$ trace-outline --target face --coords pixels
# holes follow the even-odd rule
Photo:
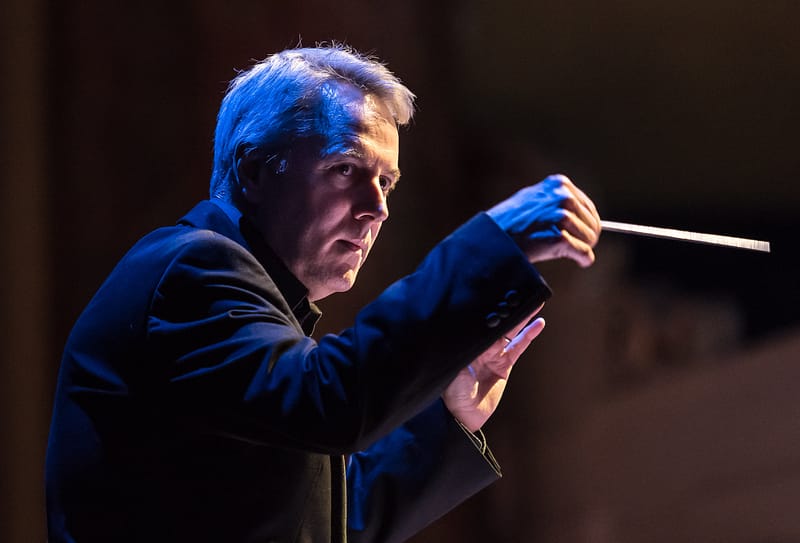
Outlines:
[[[337,101],[337,114],[342,122],[334,137],[321,138],[317,141],[303,141],[294,146],[286,158],[286,170],[276,175],[268,165],[259,172],[259,184],[263,191],[255,206],[255,221],[267,242],[295,275],[309,290],[309,298],[314,301],[351,288],[378,235],[382,224],[388,217],[387,197],[399,179],[398,160],[398,133],[392,117],[384,105],[372,97],[349,85],[341,84],[330,90],[331,98]]]

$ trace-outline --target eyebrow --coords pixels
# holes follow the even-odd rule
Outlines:
[[[332,154],[336,155],[364,160],[365,155],[362,151],[352,147],[351,147],[346,150],[341,152],[336,152]],[[392,176],[395,183],[400,179],[401,175],[401,171],[397,168],[393,168],[385,172]]]

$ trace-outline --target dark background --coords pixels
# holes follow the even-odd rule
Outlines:
[[[605,234],[597,248],[598,266],[582,272],[569,263],[549,263],[540,267],[557,292],[539,354],[512,384],[509,399],[493,421],[496,447],[510,456],[505,479],[429,530],[420,540],[547,540],[562,522],[573,527],[569,541],[634,541],[642,533],[625,500],[573,488],[547,472],[550,459],[534,445],[542,438],[592,433],[592,409],[661,387],[662,382],[702,373],[712,388],[725,377],[704,373],[722,355],[745,361],[777,344],[784,364],[796,362],[796,349],[782,347],[797,335],[800,288],[795,261],[800,172],[800,4],[794,1],[523,1],[270,2],[253,0],[144,2],[6,0],[0,9],[2,117],[0,328],[0,541],[43,541],[42,468],[59,352],[73,321],[113,265],[134,241],[154,227],[173,222],[207,193],[215,112],[234,71],[286,46],[337,40],[378,55],[418,94],[418,117],[401,135],[402,184],[392,197],[392,216],[355,290],[323,302],[322,334],[346,326],[357,309],[394,279],[410,271],[430,247],[469,216],[552,172],[566,173],[592,196],[604,218],[769,240],[774,252],[767,254]],[[548,515],[533,523],[523,502]],[[762,536],[800,536],[789,528]],[[567,363],[569,371],[545,369]]]

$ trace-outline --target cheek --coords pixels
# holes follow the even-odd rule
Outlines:
[[[352,216],[352,203],[344,195],[333,193],[329,193],[326,197],[324,196],[316,201],[311,208],[315,210],[309,220],[315,222],[321,229],[334,229],[338,227],[345,221],[349,220]]]
[[[381,229],[382,223],[375,223],[370,229],[370,235],[371,239],[370,248],[370,253],[372,248],[376,242]]]
[[[347,217],[335,207],[327,206],[319,206],[314,208],[314,212],[297,213],[294,220],[301,222],[300,229],[305,233],[304,237],[318,245],[320,250],[334,239],[347,232],[347,228],[343,226],[347,224]]]
[[[314,215],[307,218],[309,225],[313,225],[312,228],[317,234],[324,236],[338,234],[342,228],[343,220],[342,214],[338,213],[334,210],[329,208],[322,208]]]

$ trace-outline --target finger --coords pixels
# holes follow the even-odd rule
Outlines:
[[[576,186],[574,188],[580,199],[583,203],[585,207],[589,210],[596,224],[595,225],[597,229],[601,228],[600,220],[600,215],[594,203],[588,196],[588,195]]]
[[[595,260],[595,256],[591,245],[587,244],[582,240],[575,237],[567,231],[563,229],[562,234],[565,242],[561,246],[562,253],[558,256],[563,257],[570,258],[576,262],[582,267],[587,267],[593,264]]]
[[[532,263],[562,258],[568,258],[573,260],[578,263],[581,267],[588,267],[594,262],[595,256],[591,246],[571,234],[566,230],[561,230],[559,239],[553,243],[540,246],[539,250],[529,256]]]
[[[519,356],[527,349],[530,344],[543,330],[545,326],[545,321],[543,317],[538,317],[529,324],[524,327],[520,333],[516,335],[506,347],[505,351],[514,358]]]
[[[562,209],[563,217],[559,223],[560,228],[568,231],[575,237],[583,241],[592,247],[595,246],[599,238],[599,232],[594,229],[584,218],[579,217],[574,213],[567,209]],[[592,217],[590,220],[593,221]]]
[[[539,313],[544,306],[544,302],[533,311],[518,323],[510,330],[506,333],[506,337],[513,340],[513,338],[520,334],[523,329],[530,324],[532,319]]]
[[[481,363],[487,360],[491,360],[504,353],[508,345],[521,333],[524,328],[530,324],[532,320],[544,306],[542,302],[538,307],[519,322],[496,341],[492,345],[482,356],[476,359],[476,363]]]
[[[575,223],[581,227],[587,234],[587,242],[593,240],[595,244],[601,230],[601,226],[599,216],[590,201],[591,207],[585,202],[578,191],[577,187],[573,186],[569,195],[561,204],[562,208]]]
[[[582,203],[575,199],[572,199],[564,203],[564,209],[573,214],[576,220],[585,226],[591,237],[589,239],[597,239],[601,230],[601,226],[599,217],[596,212],[587,207]]]
[[[570,189],[582,205],[584,209],[588,211],[589,215],[594,223],[595,228],[600,229],[600,215],[594,203],[589,196],[576,185],[571,182]]]
[[[565,202],[565,206],[575,213],[595,231],[599,233],[601,228],[600,221],[600,216],[593,201],[589,198],[587,194],[579,188],[566,175],[558,174],[550,177],[555,181],[561,183],[561,188],[563,192],[567,193],[568,197]]]
[[[520,357],[530,345],[533,340],[541,333],[545,326],[545,320],[540,317],[534,320],[529,324],[517,335],[508,343],[503,352],[503,356],[493,361],[490,365],[491,371],[502,378],[508,377],[514,365]]]

